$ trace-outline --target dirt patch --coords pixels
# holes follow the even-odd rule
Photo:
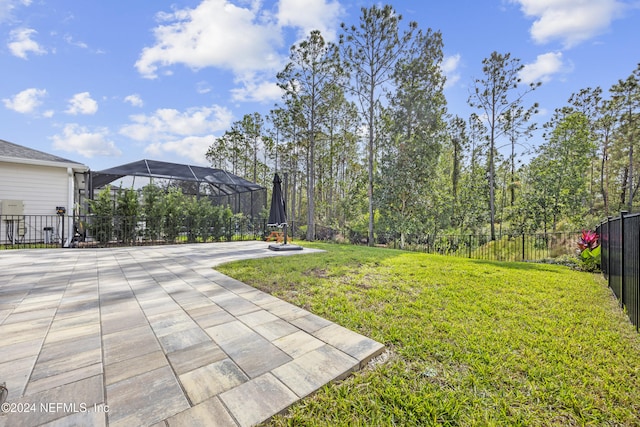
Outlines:
[[[304,273],[306,274],[317,278],[321,278],[324,279],[329,277],[327,270],[319,268],[313,268],[315,269],[308,270]]]

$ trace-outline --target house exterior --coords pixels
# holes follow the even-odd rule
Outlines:
[[[14,244],[39,242],[64,244],[71,241],[70,237],[73,233],[73,218],[72,214],[85,199],[85,191],[89,168],[83,164],[6,141],[0,139],[0,244]]]

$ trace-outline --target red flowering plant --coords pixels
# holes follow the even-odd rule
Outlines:
[[[578,245],[581,251],[583,251],[587,249],[592,250],[596,249],[599,245],[599,236],[594,232],[590,230],[583,230],[581,238],[578,241]]]
[[[586,268],[592,271],[599,269],[600,263],[600,253],[601,249],[598,234],[590,230],[583,230],[582,234],[577,243],[580,250],[580,256]]]

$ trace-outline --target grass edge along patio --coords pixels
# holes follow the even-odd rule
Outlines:
[[[340,383],[327,386],[292,407],[288,413],[270,420],[270,425],[570,425],[639,425],[640,417],[640,338],[599,274],[574,271],[564,266],[527,263],[502,263],[376,248],[310,243],[309,247],[322,248],[328,252],[307,257],[285,257],[275,263],[263,260],[242,261],[217,267],[220,271],[384,344],[390,350],[382,361]]]

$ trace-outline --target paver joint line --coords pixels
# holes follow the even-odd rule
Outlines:
[[[0,256],[0,330],[0,382],[6,382],[9,395],[7,402],[17,408],[46,401],[88,406],[95,411],[79,412],[69,406],[62,412],[0,413],[0,425],[37,425],[54,421],[58,425],[129,425],[133,424],[208,425],[214,422],[235,427],[254,425],[286,410],[290,405],[332,381],[346,377],[383,351],[383,345],[213,270],[216,265],[233,260],[312,253],[313,249],[293,252],[269,251],[265,242],[232,242],[224,243],[101,249],[54,249],[5,251]]]

